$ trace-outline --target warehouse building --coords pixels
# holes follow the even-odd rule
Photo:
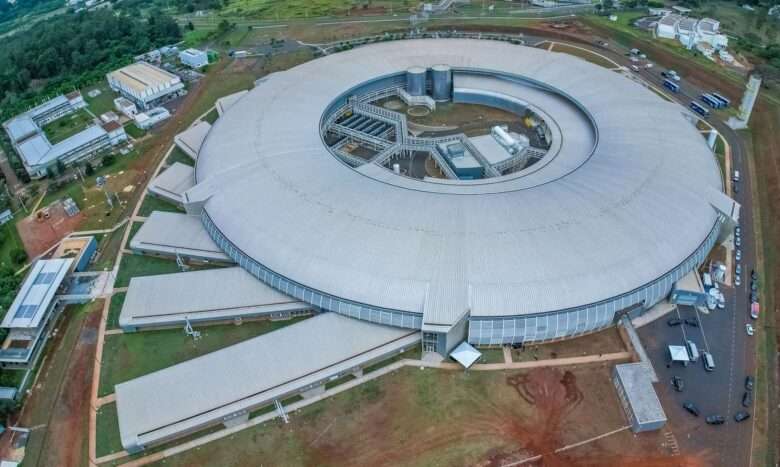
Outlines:
[[[130,247],[134,252],[156,256],[179,258],[184,261],[201,262],[232,263],[231,259],[222,251],[208,235],[197,217],[184,214],[156,211],[149,216],[130,242]]]
[[[208,65],[208,56],[207,52],[193,48],[189,48],[179,53],[179,58],[182,63],[183,64],[195,69],[199,69],[204,67]]]
[[[247,421],[251,412],[299,394],[308,397],[322,394],[327,382],[352,374],[360,375],[363,368],[419,345],[419,333],[387,326],[380,326],[330,313],[326,313],[165,369],[117,385],[115,391],[122,447],[132,453],[217,424],[231,426]],[[337,334],[338,339],[323,339]]]
[[[667,419],[652,383],[652,377],[646,364],[642,363],[617,364],[613,371],[612,379],[621,403],[634,433],[661,429],[665,424]]]
[[[135,103],[138,109],[147,110],[158,106],[171,99],[182,95],[186,92],[183,83],[179,77],[162,69],[142,61],[127,66],[107,74],[107,80],[112,90],[119,93],[124,97]]]
[[[25,368],[34,365],[48,337],[51,325],[61,307],[55,295],[68,272],[73,260],[66,259],[40,260],[35,262],[5,316],[0,326],[9,331],[0,349],[0,365],[4,368]]]
[[[311,313],[311,305],[294,299],[260,282],[238,266],[189,272],[140,277],[131,280],[119,319],[119,325],[126,333],[141,329],[184,326],[188,320],[192,324],[231,322],[260,318],[285,319]]]

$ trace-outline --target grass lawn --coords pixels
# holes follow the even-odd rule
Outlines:
[[[112,393],[116,384],[150,373],[248,339],[292,324],[306,318],[298,318],[285,321],[274,321],[262,320],[245,322],[238,326],[231,324],[207,326],[198,328],[202,334],[198,342],[185,335],[183,329],[172,329],[121,334],[106,336],[102,364],[99,394],[103,396]]]
[[[163,274],[180,272],[179,268],[174,260],[141,255],[127,254],[122,259],[115,283],[115,287],[128,287],[131,278],[136,277]]]
[[[250,465],[304,465],[333,466],[390,465],[504,465],[541,453],[553,465],[571,465],[571,459],[553,453],[554,449],[623,426],[624,417],[610,381],[608,367],[536,370],[532,372],[477,372],[445,371],[407,367],[291,413],[288,425],[276,420],[253,427],[165,459],[164,466],[217,465],[227,466]],[[610,458],[630,455],[613,444],[593,448]],[[564,390],[564,373],[573,384]],[[625,459],[615,465],[626,465],[630,463]]]
[[[15,268],[19,266],[12,261],[10,255],[13,250],[19,248],[24,249],[22,242],[16,227],[16,222],[24,216],[24,211],[15,214],[15,218],[0,227],[0,234],[3,240],[0,244],[0,266],[8,265]]]
[[[179,162],[189,166],[194,167],[194,162],[192,158],[178,147],[174,147],[171,153],[168,157],[166,161],[166,165],[170,166],[176,162]]]
[[[146,131],[136,126],[135,123],[127,123],[124,128],[126,133],[131,137],[135,139],[139,139],[145,135]]]
[[[111,298],[108,315],[107,318],[106,329],[118,329],[119,325],[118,321],[124,301],[126,296],[126,292],[120,292],[114,294]]]
[[[98,117],[102,114],[106,112],[115,110],[113,101],[116,96],[106,82],[102,81],[99,85],[93,86],[82,91],[83,96],[88,105],[89,110]],[[95,89],[101,90],[101,94],[93,98],[88,96],[88,92]]]
[[[138,215],[142,217],[148,217],[154,211],[177,212],[184,212],[184,210],[169,202],[155,196],[147,194],[144,199],[142,206],[139,210]]]
[[[211,124],[214,124],[219,117],[219,112],[215,109],[211,111],[204,117],[205,121]]]
[[[82,131],[88,127],[94,125],[94,119],[89,113],[82,109],[68,115],[62,117],[44,126],[43,129],[50,143],[55,144],[64,140]]]
[[[99,458],[116,452],[123,451],[122,447],[118,424],[118,416],[116,403],[111,403],[101,406],[97,413],[96,426],[96,454]]]
[[[503,349],[499,347],[486,347],[477,349],[482,353],[482,355],[478,363],[504,363],[505,359],[504,358]]]

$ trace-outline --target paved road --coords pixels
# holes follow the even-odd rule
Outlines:
[[[726,309],[713,311],[708,315],[698,315],[692,308],[679,309],[680,317],[698,319],[701,325],[698,329],[686,325],[670,328],[664,318],[642,328],[640,334],[661,380],[659,395],[669,418],[671,427],[683,452],[697,453],[704,450],[718,454],[707,461],[717,465],[730,466],[749,465],[751,448],[752,420],[738,424],[733,421],[733,414],[742,409],[741,403],[746,375],[755,373],[754,344],[745,332],[745,324],[751,321],[748,314],[749,300],[749,275],[755,264],[751,187],[751,182],[746,164],[744,142],[738,135],[715,116],[706,119],[728,140],[732,150],[733,169],[742,173],[739,192],[733,196],[741,204],[742,252],[742,286],[724,288],[727,304]],[[690,339],[701,349],[709,349],[715,360],[716,368],[715,372],[705,372],[701,362],[686,368],[678,367],[666,368],[667,356],[666,345],[683,343],[684,339]],[[703,420],[694,418],[682,409],[681,404],[688,399],[701,409],[703,416],[718,413],[729,419],[725,425],[716,427],[704,425]],[[679,83],[680,93],[667,93],[685,107],[703,93],[713,89],[698,89],[683,78]],[[655,63],[651,69],[641,68],[637,75],[660,88],[664,79],[660,73],[666,69]],[[628,51],[610,44],[608,48],[592,47],[626,66],[632,64],[624,54]],[[673,374],[684,378],[686,387],[683,393],[674,392],[669,382]]]

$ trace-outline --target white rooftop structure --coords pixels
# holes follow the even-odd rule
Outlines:
[[[686,363],[690,361],[690,358],[687,350],[685,346],[669,345],[668,348],[671,360],[674,362],[681,362]]]
[[[194,174],[194,168],[188,165],[179,162],[175,162],[151,181],[148,188],[151,193],[173,203],[181,205],[183,193],[195,185]]]
[[[145,109],[152,107],[154,102],[174,93],[179,93],[184,87],[180,77],[146,62],[140,61],[111,72],[107,74],[107,81],[113,90],[120,93],[125,97],[135,102],[140,108]]]
[[[208,65],[208,54],[204,51],[192,48],[187,49],[179,53],[179,58],[182,63],[193,68],[198,69]]]
[[[7,311],[0,327],[8,329],[21,328],[37,328],[44,317],[73,260],[69,259],[55,259],[53,260],[38,260],[33,266],[22,285],[13,302]]]
[[[331,313],[326,313],[179,364],[117,385],[115,391],[122,447],[132,452],[214,424],[245,416],[253,409],[317,386],[417,344],[419,340],[419,332],[372,324]]]
[[[636,363],[620,364],[615,366],[614,374],[619,384],[619,396],[627,405],[626,409],[634,432],[638,432],[657,429],[664,425],[667,419],[663,408],[652,384],[651,376],[646,363]]]
[[[131,280],[119,319],[119,324],[126,332],[140,328],[184,325],[186,317],[191,323],[209,322],[266,316],[275,317],[286,317],[312,309],[311,305],[296,300],[258,281],[239,266],[170,274],[136,277]]]
[[[230,258],[218,247],[206,232],[198,217],[185,214],[158,211],[154,211],[144,223],[132,239],[130,243],[131,249],[145,253],[172,256],[178,255],[185,258],[204,261],[231,262]]]
[[[467,369],[476,362],[483,354],[465,341],[460,344],[450,353],[450,357],[454,359],[464,367]]]
[[[221,116],[233,105],[242,97],[250,91],[244,90],[220,98],[216,101],[215,105],[219,115]]]
[[[197,155],[206,137],[211,129],[211,125],[205,121],[199,121],[183,132],[176,135],[174,141],[177,146],[194,160],[197,160]]]
[[[203,206],[202,220],[218,245],[259,279],[323,308],[374,321],[421,329],[423,323],[448,327],[469,315],[469,342],[478,344],[559,338],[610,324],[616,311],[635,305],[651,306],[667,295],[673,283],[702,262],[716,240],[724,214],[713,206],[725,198],[718,164],[697,129],[683,117],[681,108],[625,77],[572,56],[500,42],[458,39],[434,39],[384,42],[321,58],[274,75],[238,100],[213,127],[200,150],[196,172],[197,185],[186,193],[187,203]],[[421,180],[396,175],[371,163],[353,170],[327,151],[319,131],[323,115],[334,102],[377,77],[399,74],[414,66],[430,67],[443,62],[453,68],[453,99],[500,97],[505,102],[532,105],[556,130],[552,150],[536,164],[507,176],[475,180]],[[464,80],[460,76],[478,77],[474,70],[495,70],[496,75]]]

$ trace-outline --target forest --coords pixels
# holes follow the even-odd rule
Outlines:
[[[27,107],[40,96],[48,96],[78,88],[100,79],[109,71],[129,62],[133,56],[158,46],[178,42],[181,38],[180,28],[171,17],[154,11],[145,19],[137,15],[122,14],[110,9],[102,9],[95,11],[61,15],[39,22],[29,30],[6,37],[0,52],[0,120],[4,120]]]

